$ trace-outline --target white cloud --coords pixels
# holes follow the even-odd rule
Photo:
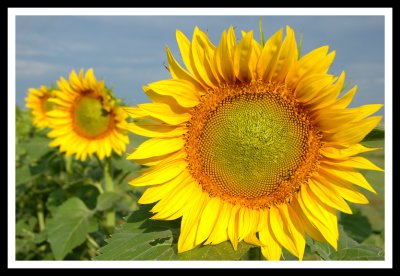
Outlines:
[[[38,61],[26,60],[17,59],[16,62],[16,72],[18,76],[42,76],[55,69],[55,66],[47,63]]]

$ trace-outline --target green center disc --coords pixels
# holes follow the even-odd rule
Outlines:
[[[308,148],[308,127],[301,119],[296,112],[296,108],[291,104],[286,102],[278,96],[273,94],[253,95],[244,94],[233,98],[228,98],[218,106],[216,110],[211,113],[206,123],[200,138],[202,164],[204,171],[220,189],[235,197],[253,198],[268,194],[274,191],[282,181],[288,180],[301,163]]]
[[[78,101],[75,108],[74,113],[75,124],[79,133],[87,137],[93,138],[98,136],[106,132],[109,127],[110,121],[110,114],[102,108],[102,104],[100,99],[88,96],[85,96]]]

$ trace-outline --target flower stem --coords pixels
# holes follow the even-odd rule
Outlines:
[[[65,168],[68,175],[71,175],[72,173],[72,156],[65,156],[64,154],[65,162]]]
[[[98,250],[100,247],[98,243],[88,234],[86,236],[87,240],[91,247],[93,247],[93,249]]]
[[[104,191],[106,192],[110,192],[114,191],[114,187],[112,175],[112,166],[111,157],[106,157],[104,168]],[[113,231],[115,227],[115,209],[113,208],[105,212],[106,218],[105,223],[105,227],[109,233],[113,233]]]
[[[41,231],[45,230],[44,213],[43,203],[42,200],[40,200],[37,205],[37,215],[39,228],[39,232],[43,232]]]
[[[259,25],[260,33],[260,43],[263,48],[265,44],[264,36],[264,33],[262,21],[262,17],[260,17]]]

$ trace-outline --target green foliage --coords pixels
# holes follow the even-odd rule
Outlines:
[[[370,141],[380,140],[384,139],[384,127],[382,126],[378,126],[370,132],[364,139],[363,141],[365,142]]]
[[[341,214],[341,220],[340,218],[341,223],[348,234],[350,236],[356,241],[358,242],[362,242],[367,238],[373,233],[373,230],[371,225],[367,217],[361,214],[361,211],[357,209],[356,208],[353,214],[344,214],[346,213]]]
[[[339,226],[339,235],[338,250],[336,251],[329,245],[325,243],[321,243],[317,241],[308,240],[308,244],[313,252],[317,253],[323,260],[384,260],[383,249],[376,246],[363,244],[358,243],[347,235],[342,226]]]
[[[112,207],[116,206],[117,224],[122,223],[124,217],[136,209],[137,193],[126,182],[136,174],[139,166],[116,155],[112,157],[114,182],[116,187],[114,192],[104,192],[102,164],[94,157],[84,162],[77,161],[73,157],[70,162],[71,166],[70,172],[66,170],[67,158],[56,149],[52,149],[48,145],[51,140],[46,136],[48,131],[38,130],[33,127],[29,112],[17,108],[16,115],[16,254],[16,260],[43,260],[66,259],[89,260],[96,256],[98,248],[103,245],[108,234],[103,225],[103,219],[105,211]]]
[[[88,209],[85,205],[79,198],[73,197],[64,202],[56,211],[53,218],[48,221],[47,228],[48,240],[56,259],[63,259],[72,249],[81,244],[86,240],[86,235],[97,230],[98,226],[97,222],[93,217],[94,211]]]
[[[100,195],[97,199],[97,203],[96,208],[98,211],[104,211],[112,208],[115,207],[116,203],[121,199],[121,194],[116,192],[104,192],[104,193]]]

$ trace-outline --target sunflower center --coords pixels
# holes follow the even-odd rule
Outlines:
[[[250,207],[263,207],[290,199],[314,169],[318,158],[319,142],[318,134],[310,123],[307,115],[300,105],[291,99],[292,95],[285,87],[274,84],[253,83],[245,86],[223,88],[204,100],[194,112],[189,127],[186,146],[190,171],[194,177],[211,196],[218,196],[234,203],[239,202]]]
[[[215,111],[211,113],[209,119],[204,127],[200,142],[202,146],[200,151],[204,164],[204,170],[221,189],[232,195],[252,198],[271,193],[278,187],[282,180],[288,179],[303,159],[303,154],[307,148],[307,128],[295,114],[294,107],[285,103],[272,93],[264,95],[243,95],[224,101]]]
[[[110,123],[111,119],[110,113],[103,109],[101,99],[89,95],[81,97],[76,103],[76,106],[74,110],[74,122],[76,127],[76,131],[80,134],[86,137],[93,138],[101,135],[106,132],[109,128]]]

